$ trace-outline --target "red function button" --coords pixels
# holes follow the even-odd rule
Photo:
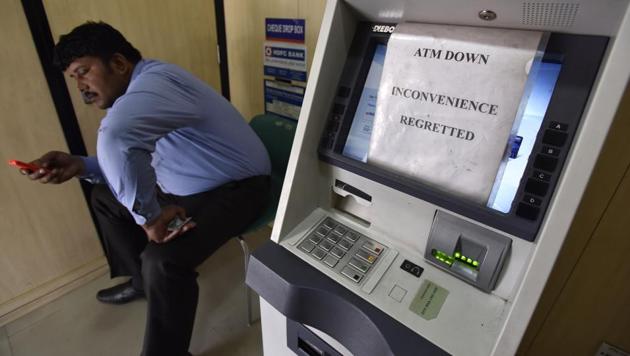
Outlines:
[[[365,249],[378,256],[384,250],[384,246],[372,241],[367,241],[361,246]]]

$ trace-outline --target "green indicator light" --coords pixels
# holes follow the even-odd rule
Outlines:
[[[471,263],[475,266],[479,266],[479,262],[478,261],[474,261]]]
[[[460,259],[465,261],[466,259],[466,257],[462,255],[460,258]]]
[[[468,263],[472,263],[472,259],[470,258],[468,258],[467,261]]]
[[[456,258],[458,258],[462,255],[458,252],[456,252],[455,255]]]

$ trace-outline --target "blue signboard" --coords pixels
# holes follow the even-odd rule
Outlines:
[[[305,19],[281,19],[267,18],[265,21],[266,41],[278,41],[300,43],[304,43],[305,37]]]
[[[291,81],[291,80],[296,81],[306,82],[307,76],[305,71],[294,70],[272,66],[264,65],[264,75],[274,77]]]
[[[294,85],[280,81],[264,80],[265,112],[267,113],[271,113],[296,120],[298,119],[304,95],[304,87]]]

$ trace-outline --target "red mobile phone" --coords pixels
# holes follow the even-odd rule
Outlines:
[[[9,160],[8,163],[13,166],[17,168],[22,169],[29,171],[32,173],[40,169],[42,169],[42,167],[38,166],[37,165],[24,162],[17,160]],[[48,170],[44,168],[47,172]]]

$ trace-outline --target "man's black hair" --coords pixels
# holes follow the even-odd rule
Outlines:
[[[55,45],[54,52],[54,64],[64,72],[75,59],[86,56],[92,56],[100,58],[106,65],[115,53],[119,53],[135,64],[142,59],[141,53],[128,42],[120,32],[108,24],[101,21],[99,22],[89,21],[73,29],[70,33],[60,36],[59,42]]]

